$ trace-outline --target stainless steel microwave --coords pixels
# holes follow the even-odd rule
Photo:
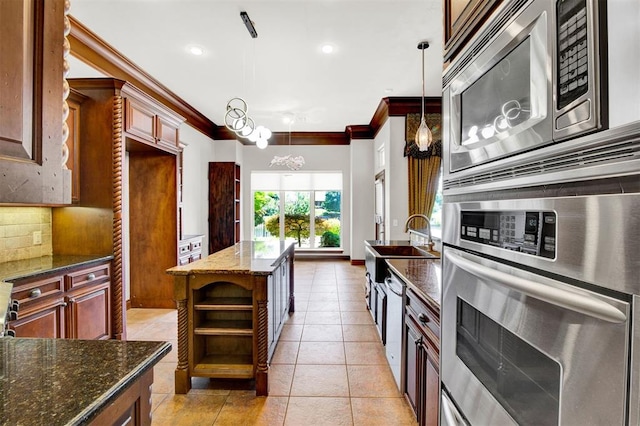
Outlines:
[[[598,0],[516,0],[508,2],[483,28],[468,47],[446,70],[443,81],[444,138],[448,146],[447,173],[459,171],[608,127],[606,75],[607,71],[606,26],[606,2]]]

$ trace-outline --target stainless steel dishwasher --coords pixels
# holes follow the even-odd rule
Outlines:
[[[399,390],[402,391],[401,384],[402,345],[403,321],[406,292],[406,284],[393,273],[385,279],[385,284],[387,291],[387,308],[386,333],[387,339],[385,349],[387,359],[390,366]]]

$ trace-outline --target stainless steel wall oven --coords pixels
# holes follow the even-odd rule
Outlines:
[[[486,425],[626,424],[629,420],[631,395],[637,396],[638,389],[629,386],[633,365],[637,368],[640,358],[632,343],[632,334],[637,327],[640,266],[637,255],[640,243],[627,232],[632,229],[640,229],[640,193],[446,203],[444,214],[451,225],[445,232],[442,314],[442,345],[443,425],[452,417],[452,407],[459,407],[459,416],[471,424]]]

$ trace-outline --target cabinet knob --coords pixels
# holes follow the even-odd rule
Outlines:
[[[30,292],[30,296],[31,298],[35,298],[41,296],[42,292],[41,293],[41,289],[37,288],[35,289],[34,289]]]
[[[96,277],[94,273],[89,273],[87,276],[87,280],[90,281],[94,280]]]
[[[421,312],[418,316],[419,321],[424,324],[425,324],[430,321],[426,314],[422,313]]]

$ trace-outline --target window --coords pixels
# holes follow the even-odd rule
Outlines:
[[[297,249],[315,249],[322,250],[341,247],[342,174],[325,172],[309,173],[275,172],[277,173],[253,172],[251,180],[254,210],[254,240],[277,240],[296,243]]]

